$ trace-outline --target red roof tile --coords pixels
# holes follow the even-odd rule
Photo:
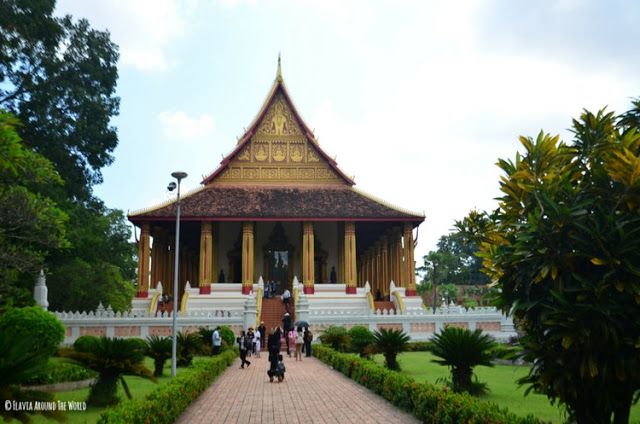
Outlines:
[[[367,221],[371,220],[390,221],[394,220],[423,222],[424,216],[400,209],[384,203],[348,186],[296,187],[234,186],[209,186],[181,199],[181,214],[185,220],[340,220]],[[129,216],[130,221],[135,222],[174,219],[176,212],[175,202],[154,209],[150,208]]]

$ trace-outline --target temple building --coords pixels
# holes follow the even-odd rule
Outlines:
[[[390,300],[393,289],[406,298],[417,297],[414,270],[414,234],[425,216],[393,205],[357,189],[354,182],[321,147],[296,109],[286,87],[278,64],[277,75],[265,101],[255,118],[233,149],[213,172],[202,180],[201,187],[181,195],[181,224],[178,280],[181,309],[214,310],[223,302],[240,302],[262,290],[276,295],[287,289],[305,296],[309,302],[319,308],[330,302],[342,302],[346,305],[362,304],[367,308],[367,297]],[[173,294],[176,203],[172,200],[129,214],[129,220],[140,228],[138,282],[135,304],[140,308],[152,310],[159,296]]]

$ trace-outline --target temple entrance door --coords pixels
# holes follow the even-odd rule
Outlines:
[[[265,284],[273,281],[271,295],[278,295],[283,293],[285,289],[292,290],[292,280],[294,253],[294,247],[289,243],[284,231],[284,228],[280,222],[276,222],[271,234],[263,247],[264,259],[264,268]]]
[[[291,291],[291,283],[289,280],[289,252],[280,250],[270,250],[268,253],[268,280],[273,282],[274,295],[281,295],[287,287]]]

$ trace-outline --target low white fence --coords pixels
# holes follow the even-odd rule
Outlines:
[[[341,309],[309,310],[301,303],[297,307],[296,319],[307,321],[312,331],[318,336],[326,327],[333,325],[349,328],[358,325],[366,326],[372,331],[382,329],[395,329],[404,331],[415,341],[426,341],[446,326],[455,326],[472,330],[481,329],[500,341],[516,335],[512,320],[493,308],[479,308],[467,310],[461,307],[453,306],[438,308],[434,315],[431,310],[419,309],[412,309],[403,314],[396,314],[393,309],[364,313],[360,310],[352,311]],[[172,329],[172,313],[166,313],[156,316],[148,316],[146,312],[115,312],[109,308],[100,307],[94,312],[56,312],[56,316],[62,321],[66,329],[65,343],[70,344],[82,335],[89,335],[113,337],[136,337],[145,338],[152,335],[163,336],[170,336]],[[256,318],[255,300],[251,298],[245,305],[244,310],[187,311],[184,315],[180,314],[176,318],[178,331],[196,331],[201,327],[229,326],[236,334],[244,329],[255,326]]]

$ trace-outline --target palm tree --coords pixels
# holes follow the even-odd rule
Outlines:
[[[83,336],[76,341],[73,349],[61,349],[60,355],[72,359],[97,372],[99,377],[96,382],[91,388],[87,401],[88,405],[101,406],[112,405],[118,403],[117,390],[117,385],[120,380],[128,399],[133,398],[123,375],[139,376],[157,382],[151,371],[143,365],[146,348],[146,343],[139,339],[118,339],[103,337],[99,338],[92,336]]]
[[[476,365],[494,366],[491,362],[493,358],[491,351],[495,344],[492,338],[478,329],[474,331],[450,326],[443,330],[432,339],[433,346],[431,350],[433,354],[442,359],[433,359],[434,362],[451,367],[452,389],[456,392],[466,391],[477,395],[485,390],[485,386],[472,383],[473,369]]]
[[[400,369],[396,359],[398,354],[406,349],[406,346],[410,339],[408,335],[399,330],[380,329],[380,330],[374,332],[374,336],[376,349],[384,355],[385,359],[385,366],[390,369],[395,370]]]
[[[146,355],[154,360],[154,376],[158,377],[162,376],[164,365],[167,359],[171,358],[172,354],[172,340],[168,337],[161,337],[153,335],[147,338],[147,346]]]
[[[54,401],[54,394],[23,389],[19,386],[45,368],[50,352],[42,350],[35,350],[31,347],[33,341],[27,338],[17,338],[5,332],[0,332],[0,380],[0,398],[5,402],[17,401],[22,402],[33,402],[37,401],[46,402]],[[16,419],[23,423],[30,422],[29,414],[40,414],[59,421],[64,421],[64,414],[59,411],[24,411],[20,409],[8,408],[3,405],[0,409],[0,417],[5,421]]]

